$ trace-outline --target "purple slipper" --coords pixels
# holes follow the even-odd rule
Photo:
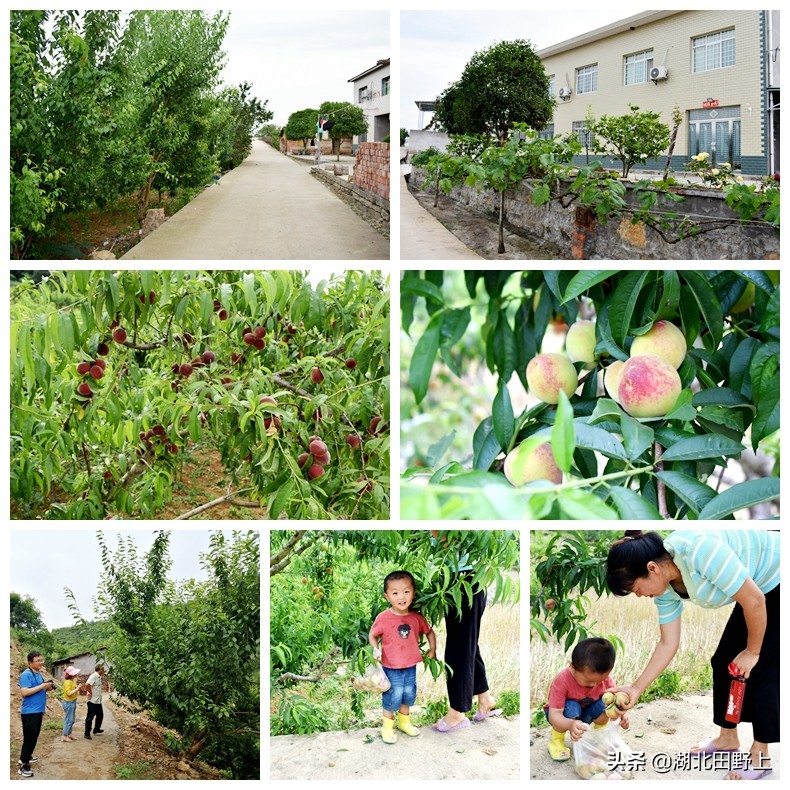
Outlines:
[[[466,717],[456,725],[449,727],[442,717],[432,727],[432,729],[441,733],[449,733],[469,727],[471,723]]]
[[[734,769],[728,773],[737,774],[740,779],[745,780],[759,780],[772,773],[772,769],[756,769],[750,766],[745,768]],[[728,779],[725,775],[724,779]]]
[[[697,747],[698,751],[691,754],[714,754],[740,752],[740,748],[732,749],[717,749],[715,745],[714,738],[710,737],[700,742]]]
[[[492,716],[496,716],[500,715],[503,711],[503,709],[497,709],[490,709],[484,713],[478,712],[474,714],[473,719],[476,723]]]

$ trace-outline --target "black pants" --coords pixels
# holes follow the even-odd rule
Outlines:
[[[767,615],[767,623],[759,660],[751,672],[746,684],[742,708],[741,721],[752,722],[754,740],[765,743],[780,742],[779,715],[779,696],[780,670],[779,666],[780,590],[778,586],[765,596]],[[747,646],[747,630],[742,607],[736,603],[711,662],[713,673],[713,689],[714,723],[721,727],[734,729],[737,725],[725,720],[731,678],[727,666]]]
[[[95,718],[94,732],[101,729],[101,725],[103,720],[103,708],[101,703],[95,703],[87,702],[87,713],[85,725],[85,734],[88,735],[91,731],[91,725]]]
[[[20,758],[23,765],[27,767],[35,749],[42,725],[44,712],[38,713],[21,714],[22,727],[23,733],[23,743]]]
[[[472,697],[488,690],[485,666],[478,647],[481,620],[486,604],[486,590],[480,590],[474,594],[470,607],[466,595],[462,595],[462,609],[459,617],[453,607],[446,616],[446,624],[447,636],[444,661],[451,668],[452,674],[448,673],[447,686],[450,707],[461,712],[469,711],[472,707]]]

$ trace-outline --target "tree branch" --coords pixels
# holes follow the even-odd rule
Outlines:
[[[333,663],[335,657],[341,652],[339,647],[334,646],[320,663],[311,671],[309,675],[299,675],[289,672],[282,674],[277,681],[278,683],[286,680],[290,680],[308,682],[319,682],[326,674],[325,669],[328,663]]]
[[[295,534],[290,538],[279,552],[270,558],[270,568],[271,568],[279,563],[290,554],[296,544],[301,540],[302,536],[306,534],[306,530],[295,531]]]
[[[217,498],[176,517],[174,520],[186,520],[213,507],[217,506],[224,503],[240,493],[241,493],[251,490],[253,488],[250,487],[233,492]]]

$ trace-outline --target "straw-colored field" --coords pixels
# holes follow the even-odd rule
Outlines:
[[[624,641],[625,651],[618,654],[612,676],[617,684],[626,684],[636,679],[646,664],[660,635],[655,605],[652,600],[631,595],[621,598],[610,596],[599,599],[591,597],[587,608],[594,635],[607,636],[615,635]],[[713,610],[701,608],[693,604],[687,604],[683,613],[681,648],[669,668],[678,674],[680,682],[679,691],[692,691],[709,687],[710,669],[709,660],[717,645],[722,631],[732,607]],[[568,663],[569,657],[558,642],[544,643],[533,633],[530,645],[530,709],[534,710],[545,703],[549,686],[553,678]]]

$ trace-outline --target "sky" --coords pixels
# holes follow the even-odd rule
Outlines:
[[[390,58],[390,15],[388,11],[341,11],[328,4],[316,11],[308,4],[294,4],[290,12],[275,11],[262,6],[257,10],[232,10],[224,46],[227,56],[222,80],[231,86],[247,80],[253,84],[252,94],[262,101],[268,100],[267,108],[275,113],[273,123],[284,127],[291,113],[306,108],[317,108],[323,101],[354,101],[353,86],[348,80],[376,65],[378,60]]]
[[[64,587],[70,588],[74,594],[78,608],[85,619],[94,619],[93,599],[99,589],[102,564],[99,544],[96,539],[96,526],[83,530],[40,530],[31,528],[10,531],[10,591],[33,598],[48,630],[74,625],[74,620],[65,600]],[[183,530],[172,530],[169,545],[169,554],[172,564],[168,577],[174,581],[190,579],[204,580],[208,577],[199,564],[199,554],[209,549],[209,530]],[[117,546],[117,536],[133,535],[138,557],[142,557],[152,545],[154,537],[151,530],[122,531],[103,528],[107,547],[113,552]]]
[[[451,83],[459,79],[466,64],[475,52],[498,42],[522,38],[530,41],[537,51],[646,10],[640,8],[608,7],[595,11],[576,10],[538,11],[403,11],[400,16],[400,126],[409,129],[417,128],[418,116],[416,101],[432,101]]]

